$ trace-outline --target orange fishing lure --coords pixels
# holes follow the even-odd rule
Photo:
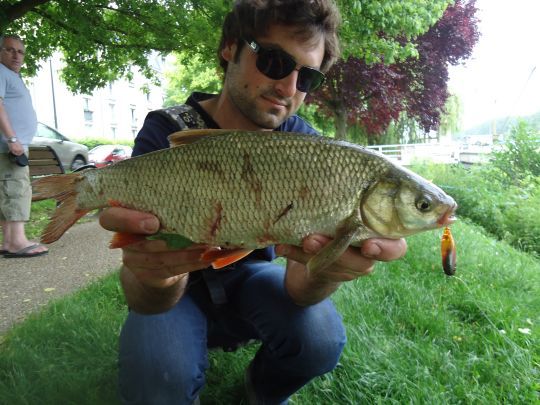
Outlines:
[[[442,266],[445,274],[450,276],[455,274],[456,270],[456,246],[449,227],[445,227],[442,237],[441,242],[441,246]]]

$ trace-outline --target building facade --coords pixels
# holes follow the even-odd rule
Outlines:
[[[165,92],[162,87],[154,85],[137,71],[133,70],[133,80],[122,79],[114,82],[103,88],[95,90],[92,94],[73,94],[60,79],[59,71],[62,67],[61,55],[57,54],[43,64],[37,75],[27,81],[37,115],[39,121],[56,129],[64,135],[73,140],[88,138],[106,139],[112,143],[122,140],[132,140],[136,135],[149,111],[161,108],[163,104]],[[165,58],[156,54],[151,58],[151,65],[163,84],[163,72],[165,64]]]

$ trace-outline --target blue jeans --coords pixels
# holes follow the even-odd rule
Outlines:
[[[288,398],[315,377],[329,372],[336,366],[346,340],[344,328],[340,316],[329,299],[308,307],[302,307],[293,303],[284,288],[284,267],[265,261],[249,261],[237,265],[234,269],[221,271],[217,273],[226,291],[230,310],[217,325],[188,293],[168,312],[155,315],[141,315],[131,310],[120,335],[119,368],[119,385],[122,402],[129,404],[191,404],[205,383],[205,371],[208,367],[207,355],[209,342],[219,343],[225,327],[229,336],[233,336],[239,340],[258,339],[262,344],[251,364],[251,381],[259,403],[270,404],[287,403]]]

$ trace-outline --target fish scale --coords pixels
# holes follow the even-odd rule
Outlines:
[[[93,171],[100,182],[93,192],[97,195],[102,194],[126,207],[137,208],[156,214],[160,220],[165,232],[179,233],[193,240],[219,245],[237,245],[249,247],[260,247],[268,245],[268,241],[283,240],[297,245],[308,230],[312,230],[315,221],[318,225],[315,230],[328,233],[336,215],[349,215],[358,197],[358,189],[347,185],[366,182],[362,172],[351,170],[351,158],[346,156],[351,151],[346,148],[320,148],[313,144],[313,136],[292,137],[288,134],[284,137],[266,135],[264,141],[250,135],[238,136],[232,141],[224,137],[219,137],[191,145],[170,149],[166,156],[161,152],[126,161],[122,166],[117,165],[106,168],[112,173]],[[90,194],[79,193],[80,208],[94,209],[97,204]],[[214,236],[209,229],[218,217],[216,210],[218,205],[222,207],[220,227]],[[276,222],[278,215],[292,203],[294,207]],[[329,154],[323,162],[317,159],[321,153]],[[135,195],[130,183],[141,192]],[[272,146],[264,154],[266,143]],[[209,171],[202,167],[221,169]],[[171,177],[171,170],[178,174]],[[123,187],[127,178],[129,183]]]
[[[152,213],[159,218],[163,232],[179,234],[195,242],[225,247],[259,248],[276,243],[300,245],[303,238],[312,233],[321,233],[335,238],[338,242],[357,245],[366,238],[376,236],[396,238],[440,226],[439,221],[444,217],[446,222],[456,205],[454,200],[433,184],[382,156],[359,146],[322,137],[293,133],[202,130],[186,131],[170,137],[173,147],[126,160],[104,168],[38,180],[33,184],[35,199],[52,198],[69,201],[68,195],[74,195],[77,201],[64,205],[73,206],[76,213],[111,205],[118,205]],[[58,239],[67,228],[59,223],[73,224],[73,214],[63,213],[61,204],[42,238],[47,242]],[[429,210],[421,212],[418,201],[429,200]],[[347,236],[345,241],[339,241],[342,233]]]

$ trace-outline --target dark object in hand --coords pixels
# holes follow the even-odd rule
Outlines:
[[[28,159],[26,155],[25,154],[19,155],[18,156],[13,154],[14,153],[9,152],[9,158],[11,162],[19,166],[24,167],[28,165]]]

